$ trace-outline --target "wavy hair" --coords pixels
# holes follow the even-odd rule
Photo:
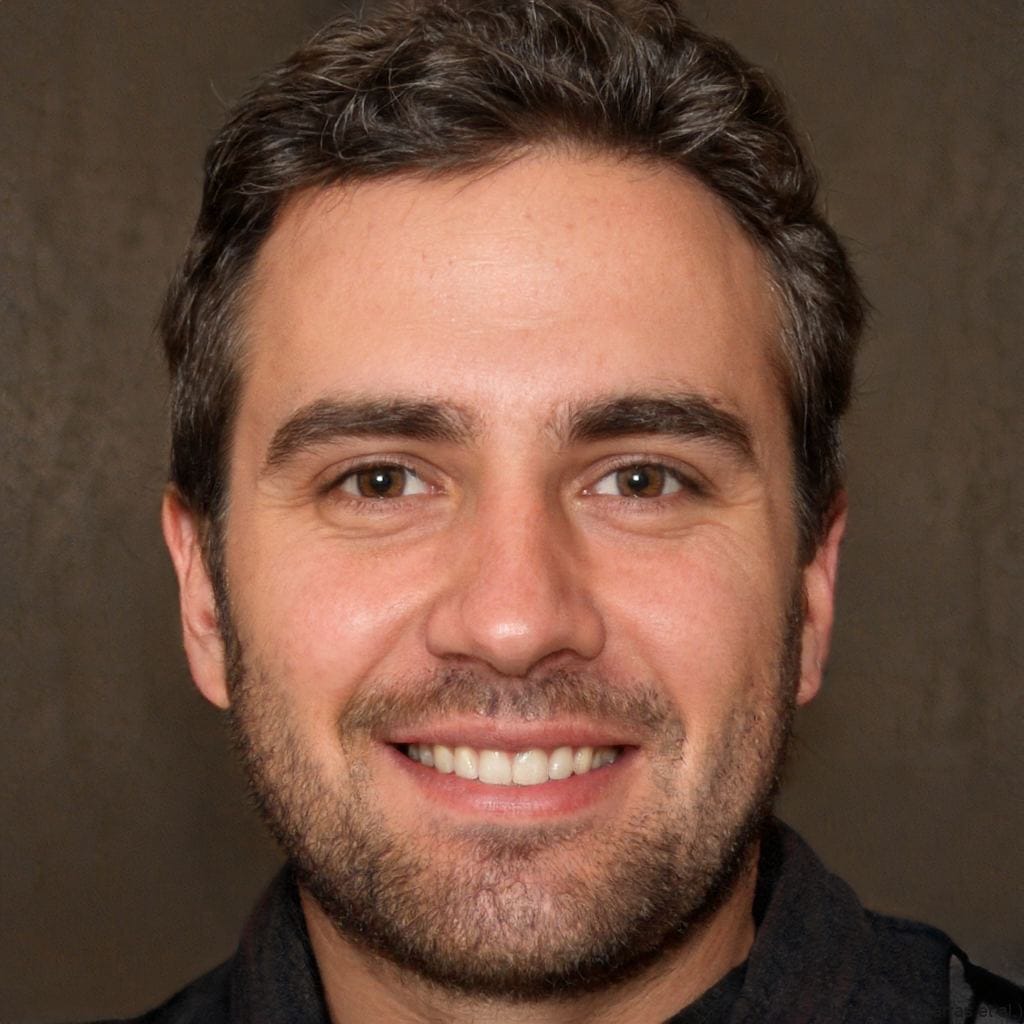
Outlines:
[[[301,190],[399,174],[438,175],[496,164],[534,147],[566,145],[676,166],[695,177],[724,202],[761,253],[774,291],[782,324],[776,361],[787,400],[796,470],[796,503],[804,557],[808,559],[826,530],[843,475],[838,422],[849,404],[856,346],[864,318],[865,301],[842,245],[817,208],[817,179],[788,119],[783,98],[769,79],[726,44],[693,28],[671,0],[428,0],[332,21],[288,59],[265,75],[239,103],[207,152],[201,210],[184,259],[170,287],[158,322],[172,378],[171,482],[216,539],[226,502],[226,463],[239,389],[240,313],[254,260],[287,198]],[[206,544],[207,558],[219,563],[219,552]]]

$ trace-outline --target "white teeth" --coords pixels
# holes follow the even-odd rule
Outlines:
[[[435,744],[433,747],[434,766],[439,773],[448,774],[454,772],[454,756],[453,752],[450,748],[440,744]]]
[[[578,775],[587,773],[591,769],[593,758],[593,748],[589,747],[581,747],[576,750],[573,756],[573,772]]]
[[[565,746],[554,749],[548,760],[548,775],[551,780],[558,780],[568,778],[573,774],[573,751],[571,747]]]
[[[511,781],[517,785],[535,785],[549,780],[549,761],[547,753],[539,748],[516,753],[512,763]]]
[[[453,755],[454,765],[454,773],[459,777],[465,779],[477,779],[479,761],[477,753],[471,748],[464,746],[459,746],[454,749]]]
[[[549,752],[537,747],[521,751],[479,750],[466,746],[449,747],[443,744],[410,744],[404,749],[411,759],[442,774],[454,774],[462,779],[477,780],[485,784],[529,786],[541,784],[550,780],[562,780],[574,775],[581,775],[614,763],[621,750],[616,747],[558,747]]]
[[[508,785],[512,783],[512,763],[509,754],[502,751],[490,750],[482,750],[479,756],[479,780],[486,783],[500,785]]]

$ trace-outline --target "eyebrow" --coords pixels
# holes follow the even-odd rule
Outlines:
[[[273,471],[301,453],[342,438],[363,437],[387,437],[466,444],[475,432],[471,417],[454,407],[430,401],[407,400],[399,398],[343,400],[321,399],[300,408],[277,429],[269,445],[263,471]]]
[[[343,399],[322,398],[300,408],[277,429],[269,445],[262,472],[271,473],[301,453],[343,438],[364,437],[386,437],[467,445],[479,435],[479,425],[469,413],[453,405],[430,400],[412,400],[397,398]],[[750,431],[742,419],[697,393],[621,395],[564,406],[552,423],[556,438],[564,446],[633,435],[665,436],[710,442],[725,449],[748,465],[756,463]]]
[[[563,413],[556,431],[569,444],[585,441],[595,441],[630,435],[668,436],[685,440],[705,441],[725,449],[745,464],[752,465],[756,463],[751,431],[741,417],[716,405],[704,395],[688,393],[628,395],[569,408]]]

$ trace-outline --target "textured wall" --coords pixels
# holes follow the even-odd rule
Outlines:
[[[861,367],[857,407],[848,425],[852,511],[840,582],[839,627],[825,694],[805,715],[784,811],[835,869],[852,881],[867,904],[939,923],[974,956],[1024,980],[1024,627],[1018,614],[1024,599],[1024,369],[1020,115],[1023,6],[1017,1],[828,3],[806,0],[769,4],[715,0],[706,22],[781,77],[824,172],[830,212],[850,244],[876,312]]]
[[[196,206],[201,150],[224,105],[256,70],[287,49],[332,6],[326,1],[5,0],[0,6],[0,331],[0,639],[2,643],[0,821],[0,1020],[45,1020],[137,1011],[230,951],[246,908],[276,860],[244,806],[216,715],[193,694],[179,649],[171,573],[160,547],[156,519],[163,470],[164,386],[150,323]],[[1021,9],[1016,0],[704,2],[692,5],[693,14],[779,74],[824,168],[830,209],[852,247],[877,310],[850,429],[853,520],[845,555],[836,650],[825,693],[804,718],[784,810],[870,904],[933,920],[990,965],[1024,978],[1022,692],[1022,467],[1019,141]]]
[[[231,949],[242,910],[271,869],[275,856],[243,809],[218,722],[190,688],[174,621],[175,594],[157,523],[165,447],[163,371],[151,330],[159,297],[190,229],[198,197],[201,153],[226,103],[264,63],[283,55],[326,10],[280,0],[8,0],[0,5],[0,222],[0,381],[4,441],[0,454],[0,620],[3,684],[0,690],[0,748],[5,766],[0,783],[0,1020],[49,1020],[139,1009]]]

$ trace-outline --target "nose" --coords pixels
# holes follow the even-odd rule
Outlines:
[[[481,662],[503,676],[524,677],[543,664],[567,659],[577,662],[593,660],[605,644],[605,625],[590,592],[586,562],[565,518],[547,508],[505,507],[479,517],[469,535],[456,538],[458,548],[451,561],[446,584],[431,609],[427,625],[427,650],[440,660]]]

